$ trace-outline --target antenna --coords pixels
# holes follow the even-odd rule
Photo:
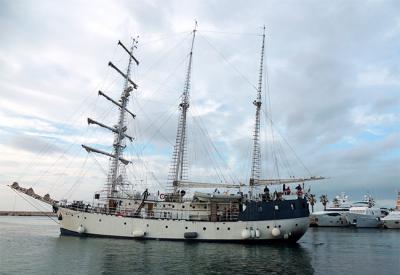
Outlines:
[[[252,162],[251,172],[251,176],[249,184],[250,186],[250,198],[252,197],[254,189],[254,184],[258,181],[260,177],[261,167],[261,159],[260,136],[260,115],[262,102],[261,99],[262,88],[263,78],[262,80],[263,72],[263,64],[265,44],[265,27],[264,25],[263,30],[262,44],[259,74],[259,78],[257,92],[256,100],[253,101],[253,103],[256,107],[256,111],[255,124],[253,138]]]

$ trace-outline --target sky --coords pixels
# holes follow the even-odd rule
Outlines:
[[[95,191],[101,190],[105,182],[108,166],[108,158],[86,153],[79,145],[84,144],[111,151],[112,135],[103,129],[87,125],[87,116],[112,126],[116,123],[118,110],[96,93],[101,90],[116,99],[120,96],[123,82],[120,76],[107,65],[110,60],[124,71],[127,65],[127,55],[117,44],[119,39],[129,47],[132,38],[138,38],[139,43],[135,55],[140,61],[131,78],[140,86],[129,103],[129,109],[138,116],[128,119],[128,133],[136,139],[126,147],[126,156],[134,162],[127,169],[129,180],[136,189],[147,187],[154,191],[165,189],[179,113],[178,106],[185,78],[192,30],[196,20],[198,24],[194,49],[188,127],[188,155],[190,180],[247,183],[250,175],[251,149],[255,111],[254,104],[259,72],[262,26],[266,25],[266,48],[263,78],[263,108],[261,127],[262,176],[266,178],[314,176],[325,176],[326,180],[310,184],[312,194],[327,194],[330,199],[344,191],[353,200],[359,200],[369,192],[381,206],[393,207],[400,181],[400,5],[398,1],[43,1],[0,1],[0,210],[27,209],[39,207],[35,202],[14,193],[6,186],[15,181],[42,194],[48,193],[56,199],[79,199],[91,201]]]

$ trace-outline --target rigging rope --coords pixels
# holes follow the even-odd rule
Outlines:
[[[33,207],[45,216],[49,218],[54,222],[58,224],[59,224],[59,222],[55,220],[50,216],[45,213],[49,211],[43,211],[36,206],[18,192],[16,190],[12,189],[15,193],[23,199]]]
[[[257,91],[257,87],[236,67],[219,51],[216,48],[210,41],[203,36],[200,35],[198,36],[205,40],[209,46],[225,61],[228,65],[232,67],[232,69],[238,73],[253,89]]]

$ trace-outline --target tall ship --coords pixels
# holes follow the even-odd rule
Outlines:
[[[48,194],[43,197],[39,196],[31,189],[22,188],[16,181],[11,187],[15,190],[51,204],[58,217],[61,235],[127,238],[142,239],[246,242],[259,243],[271,241],[295,242],[303,236],[309,227],[309,204],[303,191],[305,182],[324,179],[320,177],[287,178],[265,179],[261,177],[262,166],[261,157],[260,130],[265,42],[265,26],[262,36],[261,52],[257,93],[253,104],[255,108],[255,120],[252,141],[251,175],[248,183],[206,182],[189,180],[187,170],[187,114],[190,107],[190,97],[193,55],[197,29],[197,24],[191,34],[191,43],[183,91],[179,105],[179,114],[175,145],[173,151],[166,192],[161,194],[151,192],[147,189],[133,191],[127,178],[126,167],[133,164],[124,154],[127,139],[132,142],[135,138],[127,134],[127,117],[136,115],[126,107],[132,95],[139,87],[130,76],[134,66],[138,66],[139,62],[134,53],[138,45],[137,39],[133,39],[132,45],[127,47],[121,42],[117,43],[126,52],[128,59],[127,69],[122,71],[110,61],[108,65],[124,78],[124,85],[119,99],[115,100],[103,92],[98,93],[119,109],[119,117],[115,126],[110,126],[88,117],[88,123],[107,129],[114,134],[113,151],[109,152],[86,145],[81,145],[87,152],[104,155],[110,159],[109,169],[104,192],[94,194],[93,202],[74,201],[70,202],[52,200]],[[270,192],[268,186],[292,184],[298,184],[297,192]],[[228,190],[222,193],[217,192],[218,189]]]

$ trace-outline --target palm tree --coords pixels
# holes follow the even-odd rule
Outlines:
[[[308,194],[308,195],[307,197],[312,209],[312,214],[314,211],[314,206],[316,202],[315,194]]]
[[[329,201],[327,195],[325,194],[326,195],[321,195],[320,197],[320,201],[323,205],[324,207],[324,211],[326,210],[326,206]]]

